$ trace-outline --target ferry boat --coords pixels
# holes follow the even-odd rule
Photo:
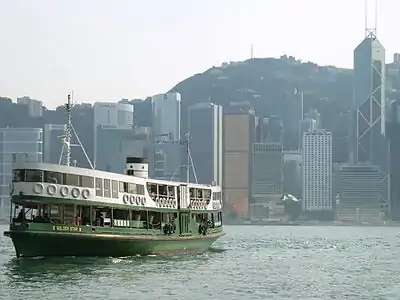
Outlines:
[[[119,257],[140,255],[205,252],[219,237],[223,236],[221,187],[214,185],[204,185],[192,183],[152,179],[148,178],[148,159],[140,157],[126,157],[125,175],[78,167],[69,165],[70,132],[72,127],[70,117],[66,132],[67,165],[25,162],[17,162],[13,164],[13,178],[11,186],[11,205],[9,230],[3,234],[10,237],[14,245],[17,257],[58,256],[104,256]]]

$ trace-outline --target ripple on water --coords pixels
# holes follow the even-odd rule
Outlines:
[[[246,299],[398,299],[400,283],[400,258],[398,228],[318,227],[290,227],[232,226],[227,228],[228,235],[218,241],[210,251],[201,255],[172,256],[167,258],[155,256],[110,258],[93,258],[15,259],[11,241],[0,236],[0,299],[8,300],[15,299],[108,299],[188,299],[194,300],[207,298],[223,300]]]

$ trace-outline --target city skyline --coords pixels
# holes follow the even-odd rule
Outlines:
[[[305,61],[309,60],[322,65],[332,65],[351,68],[352,64],[351,52],[364,35],[364,1],[320,1],[310,0],[299,2],[288,0],[273,3],[262,1],[245,2],[238,0],[212,2],[204,1],[200,4],[183,4],[177,1],[164,2],[156,1],[141,3],[134,1],[116,1],[111,5],[105,1],[76,1],[60,2],[42,1],[33,3],[20,0],[11,2],[4,2],[0,14],[1,33],[4,44],[8,45],[0,50],[2,69],[0,95],[15,99],[27,95],[44,102],[46,107],[53,108],[63,103],[63,95],[73,89],[78,101],[97,102],[117,101],[122,98],[140,98],[166,92],[181,80],[226,61],[238,61],[250,58],[252,44],[254,57],[278,57],[285,54],[294,56]],[[387,49],[388,59],[400,48],[392,22],[400,5],[393,1],[380,1],[378,12],[378,38]],[[340,32],[341,43],[331,38]],[[265,31],[269,28],[275,29],[268,32],[269,38],[265,39]],[[149,15],[156,21],[147,23]],[[295,23],[296,31],[292,30]]]

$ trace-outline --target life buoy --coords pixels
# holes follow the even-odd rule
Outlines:
[[[55,185],[51,184],[53,185],[49,185],[47,188],[47,193],[50,195],[54,195],[57,189]]]
[[[147,198],[143,197],[141,199],[141,204],[144,205],[146,204],[146,199]]]
[[[140,205],[140,197],[138,196],[136,196],[136,205]]]
[[[68,194],[68,187],[64,186],[63,185],[60,189],[60,194],[62,197],[66,197]]]
[[[73,188],[71,192],[71,193],[74,198],[78,198],[80,194],[80,190],[77,188]]]
[[[44,189],[43,185],[41,183],[37,183],[35,184],[34,184],[33,188],[33,192],[36,194],[42,194]],[[12,183],[12,188],[13,186],[11,193],[15,192],[14,191],[14,186]]]
[[[135,204],[135,196],[131,195],[130,198],[130,204],[133,204],[131,205]]]
[[[123,202],[126,204],[128,204],[129,200],[129,196],[126,194],[124,194],[123,197]]]
[[[84,199],[88,199],[90,195],[90,193],[88,189],[84,189],[82,192],[82,196]]]

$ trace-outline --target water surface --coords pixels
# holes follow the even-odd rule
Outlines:
[[[106,258],[16,259],[11,242],[8,238],[0,236],[0,300],[29,299],[83,299],[87,300],[162,299],[187,299],[194,300],[214,299],[221,300],[250,299],[374,299],[400,299],[400,228],[392,227],[320,227],[226,226],[227,236],[214,243],[215,250],[201,255],[191,255],[166,258],[152,257]],[[7,226],[0,226],[1,235]]]

